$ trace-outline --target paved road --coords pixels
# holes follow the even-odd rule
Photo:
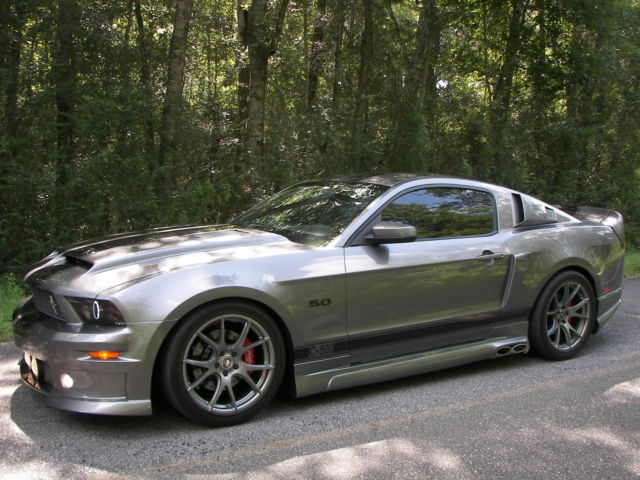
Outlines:
[[[278,398],[263,414],[249,424],[226,429],[207,429],[189,423],[166,406],[161,406],[152,417],[131,418],[86,416],[57,411],[46,407],[42,397],[19,384],[16,363],[18,352],[11,344],[0,344],[0,477],[6,480],[16,478],[81,479],[93,478],[280,479],[426,479],[527,478],[536,479],[640,479],[640,278],[626,280],[623,306],[601,334],[595,335],[578,359],[565,362],[549,362],[529,356],[510,357],[421,376],[302,399]]]

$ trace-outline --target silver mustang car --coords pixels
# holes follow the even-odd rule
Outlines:
[[[48,405],[76,412],[117,415],[151,415],[151,386],[155,381],[172,405],[190,419],[209,426],[231,425],[248,419],[267,404],[281,386],[298,397],[423,373],[485,359],[532,352],[554,360],[571,359],[612,316],[621,302],[624,253],[623,216],[612,210],[585,207],[561,209],[511,189],[460,178],[398,174],[299,183],[278,193],[224,225],[184,226],[108,236],[56,251],[32,267],[25,277],[33,292],[14,312],[15,343],[25,353],[19,363],[23,381],[46,395]]]

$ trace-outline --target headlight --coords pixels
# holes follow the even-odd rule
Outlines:
[[[85,298],[73,297],[65,297],[83,322],[103,325],[116,326],[122,326],[126,325],[123,315],[113,303],[105,300],[97,300]]]

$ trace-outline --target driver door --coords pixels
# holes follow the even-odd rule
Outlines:
[[[505,249],[502,235],[498,234],[494,199],[489,192],[463,188],[435,187],[418,189],[397,197],[380,212],[378,221],[404,222],[416,226],[417,238],[414,242],[383,245],[359,245],[348,247],[345,252],[347,299],[347,323],[352,360],[362,362],[399,356],[486,338],[500,320],[502,297],[511,259]]]

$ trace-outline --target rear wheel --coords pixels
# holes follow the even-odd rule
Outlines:
[[[250,304],[231,302],[211,305],[196,311],[184,319],[175,332],[164,354],[162,372],[164,392],[171,404],[187,417],[199,423],[211,426],[233,425],[245,421],[254,415],[270,401],[280,385],[284,371],[285,354],[283,338],[271,317],[262,310]]]
[[[593,328],[595,321],[595,295],[592,287],[588,280],[580,273],[573,271],[567,271],[561,273],[552,279],[543,290],[533,310],[530,325],[529,333],[533,351],[541,356],[555,360],[562,360],[574,357],[585,344]]]

